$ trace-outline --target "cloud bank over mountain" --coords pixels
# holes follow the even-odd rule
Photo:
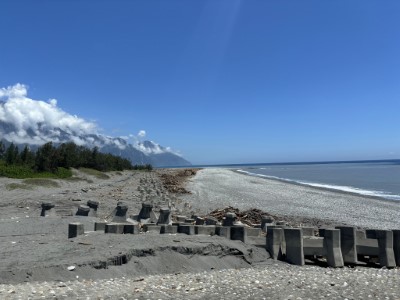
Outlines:
[[[137,135],[130,135],[126,137],[112,137],[100,134],[96,123],[88,121],[75,115],[71,115],[57,106],[57,99],[52,99],[45,101],[32,99],[28,97],[28,89],[26,85],[18,84],[0,89],[0,129],[1,139],[18,144],[41,145],[47,142],[61,143],[71,141],[78,145],[89,147],[98,147],[104,152],[108,152],[126,157],[135,163],[147,163],[151,162],[151,157],[155,155],[167,155],[167,157],[180,156],[168,147],[163,147],[154,142],[149,141],[139,142],[146,137],[146,130],[140,130]],[[166,160],[165,164],[161,161],[161,165],[176,165],[174,164],[169,164]],[[132,145],[127,141],[130,139],[134,139]],[[182,164],[183,162],[186,166],[188,162],[182,159]],[[174,160],[175,163],[179,163],[179,159]],[[160,163],[159,156],[156,163]]]
[[[62,131],[66,132],[74,138],[74,142],[79,145],[86,145],[89,141],[83,140],[79,137],[90,134],[97,134],[97,126],[93,123],[67,113],[57,107],[57,100],[51,98],[48,102],[34,100],[27,97],[27,86],[20,84],[0,89],[0,99],[3,103],[0,107],[0,121],[13,126],[15,130],[4,134],[3,138],[19,143],[37,144],[39,145],[49,141],[60,142],[59,137]]]

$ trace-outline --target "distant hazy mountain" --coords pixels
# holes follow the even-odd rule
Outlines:
[[[188,161],[167,149],[151,141],[140,142],[135,145],[128,143],[125,139],[105,136],[100,134],[86,134],[78,135],[74,132],[68,132],[59,128],[49,128],[43,124],[39,124],[35,130],[29,129],[25,131],[24,139],[18,138],[18,132],[16,128],[13,124],[7,123],[0,121],[0,134],[1,140],[7,144],[13,142],[18,145],[21,149],[26,145],[30,145],[34,150],[40,145],[50,141],[57,145],[66,142],[72,142],[92,148],[97,146],[100,152],[108,153],[129,159],[134,164],[151,164],[156,167],[179,166],[187,166],[192,165]]]
[[[173,166],[187,166],[191,164],[169,148],[162,147],[156,143],[150,141],[138,142],[146,136],[145,130],[141,130],[137,136],[129,135],[131,136],[123,138],[106,136],[98,133],[96,124],[74,115],[69,114],[57,106],[57,100],[53,99],[46,101],[34,100],[28,97],[26,85],[18,84],[0,89],[0,140],[22,146],[26,145],[30,145],[32,149],[51,141],[56,145],[66,142],[73,142],[78,145],[90,148],[97,146],[101,152],[120,156],[128,159],[134,164],[151,164],[156,167]],[[128,142],[129,137],[134,139],[133,143]]]

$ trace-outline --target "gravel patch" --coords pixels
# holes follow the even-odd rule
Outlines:
[[[339,269],[325,269],[313,266],[298,267],[281,263],[277,263],[266,267],[261,265],[251,269],[232,269],[198,273],[162,275],[128,278],[123,277],[104,280],[90,280],[58,282],[47,282],[10,285],[0,285],[0,298],[5,299],[145,299],[399,299],[400,291],[400,269],[343,268]]]

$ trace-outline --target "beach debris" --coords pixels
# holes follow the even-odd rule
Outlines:
[[[167,191],[171,193],[190,194],[191,192],[184,188],[184,184],[188,177],[190,177],[196,175],[196,174],[199,169],[196,169],[192,168],[194,169],[175,170],[167,172],[161,172],[158,174],[162,181],[164,187]]]
[[[233,206],[229,206],[224,208],[215,210],[209,213],[205,218],[212,218],[218,220],[219,222],[223,222],[225,217],[228,216],[228,218],[232,217],[231,213],[236,214],[235,220],[239,221],[246,225],[253,227],[255,224],[262,224],[262,219],[266,217],[266,216],[270,216],[272,219],[276,219],[276,217],[262,210],[253,208],[245,211],[241,211],[237,208],[231,207]]]
[[[76,269],[76,266],[72,265],[73,266],[68,266],[67,269],[68,271],[72,271]]]

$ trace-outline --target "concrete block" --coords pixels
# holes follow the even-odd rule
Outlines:
[[[161,227],[160,225],[152,224],[144,224],[143,227],[143,231],[146,232],[160,233],[161,231]]]
[[[105,231],[105,224],[106,226],[107,222],[95,222],[94,226],[94,230],[97,231]]]
[[[343,226],[337,226],[336,228],[340,230],[340,235],[341,249],[344,263],[353,264],[357,263],[357,258],[356,237],[356,229],[355,227]]]
[[[178,233],[178,226],[170,225],[161,225],[160,232],[162,234],[174,234]]]
[[[273,217],[265,215],[266,216],[262,216],[261,223],[261,227],[260,227],[265,233],[266,231],[266,224],[272,225],[276,224],[273,222],[275,221]]]
[[[200,217],[196,217],[195,220],[195,225],[205,225],[205,219]]]
[[[181,233],[189,235],[193,235],[195,234],[194,225],[186,224],[181,224],[178,228],[178,232]]]
[[[194,224],[195,222],[195,220],[190,218],[187,219],[186,218],[184,223],[189,224]]]
[[[77,216],[89,216],[90,208],[89,206],[83,205],[79,205],[78,209],[76,213]]]
[[[105,224],[105,233],[108,234],[123,234],[124,232],[124,225],[126,224],[118,223],[107,223],[109,224]]]
[[[325,233],[325,230],[328,229],[333,229],[331,228],[326,228],[322,227],[324,228],[319,228],[318,231],[318,236],[320,237],[324,237]]]
[[[327,229],[325,230],[324,241],[324,246],[326,253],[326,257],[328,265],[332,267],[343,267],[344,263],[342,254],[341,249],[341,243],[340,230],[338,229]]]
[[[205,225],[217,225],[219,224],[218,219],[217,219],[213,217],[206,217],[205,221]]]
[[[319,237],[303,236],[303,248],[304,256],[326,256],[326,253],[324,245],[324,239],[323,237]]]
[[[266,233],[267,232],[269,227],[274,228],[272,227],[276,227],[275,223],[265,223],[260,226],[264,226],[260,229],[262,229],[262,231]]]
[[[124,232],[122,233],[127,234],[138,234],[140,233],[140,229],[139,225],[131,224],[125,224],[124,227]]]
[[[78,236],[84,234],[84,225],[80,223],[69,223],[68,232],[68,238],[73,238]]]
[[[314,236],[314,231],[315,231],[314,227],[301,227],[302,232],[303,236],[303,237],[308,236]]]
[[[234,226],[234,224],[236,220],[237,217],[235,213],[229,212],[227,213],[226,213],[222,223],[222,226]]]
[[[266,241],[266,249],[270,254],[273,259],[278,260],[276,259],[281,259],[285,249],[284,248],[284,233],[282,228],[278,228],[274,227],[270,226],[272,227],[268,227]]]
[[[249,236],[254,237],[259,237],[261,234],[261,229],[259,228],[246,227],[246,233],[249,238]]]
[[[361,241],[365,240],[367,238],[366,233],[366,231],[358,230],[356,230],[356,242],[359,243]]]
[[[396,265],[399,266],[400,266],[400,230],[393,230],[393,248],[395,257]]]
[[[195,225],[195,234],[204,235],[215,235],[215,226],[211,225],[207,226],[203,225]]]
[[[371,239],[377,239],[376,230],[377,229],[367,229],[366,231],[365,229],[365,234],[366,238]]]
[[[286,261],[287,261],[292,264],[299,265],[304,265],[305,263],[304,259],[303,240],[302,230],[299,228],[286,228],[288,229],[284,229],[284,236],[286,244]]]
[[[174,218],[176,218],[177,222],[184,223],[187,218],[188,220],[187,216],[178,215]]]
[[[224,237],[228,239],[230,239],[230,227],[218,226],[216,226],[215,229],[216,235]]]
[[[393,232],[389,230],[376,230],[375,233],[376,233],[376,237],[378,241],[379,253],[379,261],[381,266],[385,266],[389,268],[395,267],[396,265],[395,257],[393,248]]]
[[[231,229],[230,234],[231,240],[239,240],[246,244],[247,240],[247,232],[245,226],[232,226],[230,227]]]

